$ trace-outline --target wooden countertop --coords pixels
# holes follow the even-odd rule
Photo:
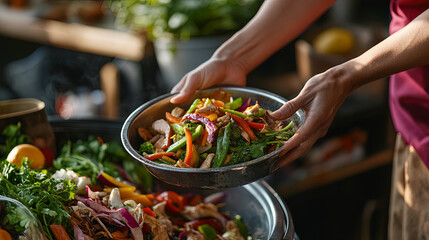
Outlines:
[[[70,23],[52,20],[41,19],[34,16],[34,12],[23,9],[13,9],[4,5],[0,5],[0,34],[12,38],[50,45],[67,49],[130,60],[137,61],[141,60],[144,56],[145,47],[147,42],[145,38],[139,35],[112,28],[107,28],[87,25],[79,23]]]

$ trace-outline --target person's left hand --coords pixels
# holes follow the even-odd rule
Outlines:
[[[297,97],[287,102],[280,108],[270,115],[275,119],[282,120],[291,116],[300,109],[303,110],[306,118],[303,124],[297,131],[292,138],[285,142],[284,147],[281,153],[284,157],[279,166],[283,166],[292,161],[300,157],[311,148],[315,142],[326,134],[331,123],[337,111],[347,96],[351,91],[351,87],[343,81],[330,70],[309,79]]]

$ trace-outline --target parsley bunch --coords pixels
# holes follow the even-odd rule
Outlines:
[[[48,239],[53,239],[49,229],[50,224],[60,224],[64,226],[69,226],[70,211],[66,205],[75,198],[76,184],[70,180],[59,180],[52,178],[50,174],[45,170],[34,170],[30,168],[28,162],[23,161],[23,165],[20,167],[13,165],[5,160],[0,163],[1,174],[0,177],[0,195],[4,195],[17,200],[24,204],[33,214],[39,221]],[[29,220],[27,215],[23,214],[22,210],[13,206],[6,206],[8,210],[4,220],[9,229],[17,233],[21,232],[27,228],[29,224]]]

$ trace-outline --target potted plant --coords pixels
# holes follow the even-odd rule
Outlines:
[[[131,29],[138,30],[145,30],[149,39],[153,41],[155,49],[155,54],[164,80],[169,87],[173,86],[188,72],[209,58],[217,48],[235,32],[241,28],[255,15],[264,0],[137,0],[129,1],[111,0],[111,9],[116,13],[117,19],[120,23],[128,25]]]

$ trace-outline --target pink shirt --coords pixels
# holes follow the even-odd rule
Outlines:
[[[429,64],[392,75],[390,79],[390,88],[389,101],[392,118],[395,128],[402,136],[404,141],[408,144],[414,147],[417,153],[429,169]],[[390,32],[391,34],[397,31],[401,28],[405,26],[416,17],[429,8],[429,0],[391,0],[390,6],[391,10],[392,20],[390,24]]]

